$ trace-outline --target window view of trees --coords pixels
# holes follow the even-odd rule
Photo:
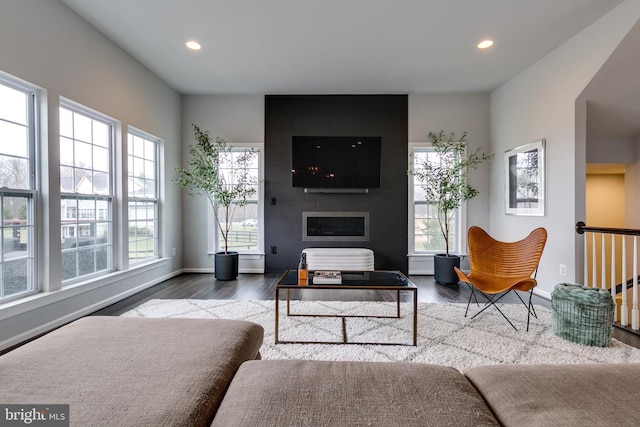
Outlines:
[[[34,163],[35,142],[33,138],[33,125],[30,120],[34,108],[32,92],[25,88],[0,80],[0,206],[2,213],[0,251],[0,300],[35,291],[33,241],[34,227],[32,214],[35,190],[31,177]]]
[[[158,188],[157,171],[158,141],[148,136],[143,135],[137,132],[129,132],[128,137],[128,237],[129,260],[131,263],[138,262],[158,256]]]
[[[229,232],[228,249],[232,251],[251,250],[258,250],[259,246],[258,235],[258,212],[259,190],[258,192],[259,160],[258,155],[252,158],[246,169],[249,169],[249,174],[255,185],[256,190],[253,196],[248,199],[246,205],[242,207],[234,207],[236,211],[233,217],[233,222]],[[239,163],[235,160],[247,150],[240,147],[235,147],[233,152],[226,156],[222,156],[220,160],[220,169],[224,176],[225,181],[231,185],[236,184],[235,176],[238,175],[236,168]],[[218,247],[224,248],[224,244],[222,236],[218,236]],[[225,214],[221,213],[220,218],[225,218]],[[223,227],[227,224],[222,224]]]
[[[413,250],[416,252],[444,252],[445,248],[445,242],[440,227],[437,209],[426,202],[424,189],[413,174],[413,192],[414,214],[413,222],[414,228],[414,244]],[[433,161],[437,158],[438,154],[429,148],[416,149],[413,153],[413,170],[419,169],[419,164],[424,164],[424,160],[428,158]],[[454,226],[450,233],[450,251],[456,251],[457,235],[457,226]],[[455,212],[452,223],[457,224],[458,212]]]

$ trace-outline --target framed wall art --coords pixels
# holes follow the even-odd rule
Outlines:
[[[540,139],[505,152],[506,192],[505,196],[506,204],[506,213],[515,215],[543,216],[545,212],[545,158],[544,154],[545,148],[545,139]]]

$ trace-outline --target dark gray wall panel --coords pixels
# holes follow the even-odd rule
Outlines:
[[[407,272],[407,240],[408,178],[407,174],[408,158],[408,95],[266,95],[265,102],[265,229],[266,271],[277,272],[292,268],[296,268],[301,250],[306,247],[367,247],[375,251],[375,268],[380,269],[395,269]],[[381,188],[369,189],[369,194],[305,194],[302,188],[293,188],[291,184],[291,138],[295,135],[326,136],[382,136]],[[304,211],[322,212],[331,211],[365,211],[370,213],[370,242],[302,242],[302,215]],[[271,247],[277,247],[277,254],[271,254]],[[271,204],[272,197],[276,199],[276,205]]]

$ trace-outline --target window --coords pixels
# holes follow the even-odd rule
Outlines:
[[[158,139],[145,135],[140,132],[130,130],[128,134],[128,240],[129,262],[134,263],[153,258],[158,256]]]
[[[254,156],[250,164],[246,168],[250,177],[254,178],[256,185],[256,191],[252,197],[247,200],[247,205],[240,207],[232,204],[232,208],[235,209],[229,234],[228,245],[228,249],[232,251],[260,251],[262,246],[260,239],[261,199],[261,191],[259,178],[261,173],[260,166],[262,160],[260,151],[256,150],[256,156]],[[227,183],[235,184],[238,172],[236,159],[247,151],[256,148],[250,146],[240,147],[234,146],[233,151],[221,157],[220,162],[220,169]],[[224,249],[224,241],[220,233],[216,229],[217,243],[217,248]],[[222,211],[219,218],[224,219],[225,215]]]
[[[113,122],[82,107],[63,102],[59,110],[60,120],[60,166],[62,275],[63,285],[81,277],[112,270],[113,246],[113,224],[112,220],[113,202],[112,168],[113,148]]]
[[[437,253],[444,252],[445,248],[445,242],[440,227],[438,219],[438,212],[436,208],[425,201],[425,192],[414,176],[411,187],[412,205],[410,211],[412,227],[409,228],[413,231],[412,248],[412,252],[417,253]],[[416,170],[425,159],[436,160],[438,155],[431,147],[415,147],[412,152],[411,160],[412,162],[412,170]],[[460,214],[460,208],[454,214],[452,221],[452,228],[449,234],[449,249],[452,253],[458,251],[459,246]]]
[[[2,210],[2,222],[0,226],[2,237],[0,241],[0,301],[18,298],[36,291],[34,238],[35,182],[35,91],[16,82],[0,78],[0,206]]]

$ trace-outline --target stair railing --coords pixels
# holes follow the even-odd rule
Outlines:
[[[614,321],[625,327],[629,327],[629,316],[631,320],[631,329],[637,331],[640,327],[640,312],[638,306],[638,236],[640,236],[640,230],[634,229],[598,227],[588,226],[581,221],[576,224],[576,233],[584,235],[584,280],[586,285],[590,287],[598,287],[611,290],[612,297],[616,302],[616,290],[621,288],[621,296],[620,315],[616,309]],[[630,311],[628,302],[627,289],[629,285],[632,286],[632,305]],[[620,265],[616,260],[616,248],[619,240],[621,244]],[[627,240],[632,241],[633,250],[632,256],[628,258],[627,247]],[[630,280],[627,274],[627,266],[628,260],[632,263],[632,274]],[[610,251],[606,250],[606,239],[610,240]],[[597,253],[598,239],[600,243],[600,257]],[[620,282],[616,281],[620,270]],[[610,273],[607,278],[607,267]],[[588,256],[590,247],[591,257]],[[601,272],[598,276],[598,267]],[[591,267],[591,275],[588,274]]]

